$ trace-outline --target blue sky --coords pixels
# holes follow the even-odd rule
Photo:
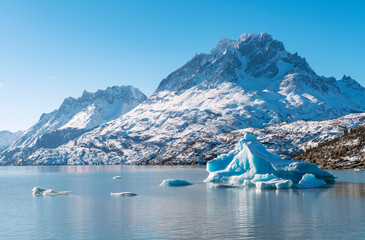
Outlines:
[[[147,1],[98,0],[22,0],[0,0],[0,130],[25,130],[37,122],[41,114],[57,109],[67,96],[79,97],[84,90],[93,91],[115,85],[135,85],[149,97],[157,87],[160,81],[187,61],[196,53],[208,52],[213,48],[220,37],[237,38],[244,32],[268,32],[275,38],[283,42],[287,50],[305,57],[311,66],[319,75],[333,76],[339,79],[345,74],[351,76],[365,86],[365,26],[365,1],[275,1],[191,0]]]

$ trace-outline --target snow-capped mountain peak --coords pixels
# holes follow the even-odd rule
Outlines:
[[[208,53],[197,54],[188,62],[162,80],[154,94],[147,100],[126,114],[85,133],[79,138],[54,148],[40,149],[31,154],[26,160],[25,164],[70,164],[137,163],[163,163],[171,161],[175,157],[163,155],[178,145],[186,147],[202,137],[228,133],[237,130],[250,127],[260,128],[284,122],[294,122],[299,120],[312,121],[332,119],[356,112],[365,112],[365,90],[360,86],[354,95],[353,90],[357,85],[347,79],[339,80],[318,76],[310,67],[306,60],[296,53],[292,54],[285,50],[284,44],[265,32],[261,34],[243,34],[238,40],[220,39],[215,47]],[[98,105],[90,105],[81,117],[75,114],[66,122],[58,126],[67,129],[81,123],[83,127],[88,126],[88,122],[79,120],[92,118],[86,116],[88,112],[94,112]]]
[[[242,35],[237,41],[232,39],[223,38],[219,39],[215,48],[213,48],[209,54],[197,54],[187,63],[179,69],[171,74],[159,84],[157,92],[166,90],[170,91],[181,92],[192,87],[197,86],[200,88],[210,88],[215,87],[224,82],[240,82],[247,85],[248,82],[252,82],[251,78],[258,79],[262,82],[266,79],[271,79],[282,78],[285,74],[296,73],[312,78],[318,77],[306,61],[305,58],[300,57],[297,53],[293,54],[286,51],[282,42],[274,39],[268,33],[256,34],[247,33]]]

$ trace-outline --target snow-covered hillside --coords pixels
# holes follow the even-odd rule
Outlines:
[[[5,149],[11,145],[15,140],[19,138],[19,137],[22,133],[22,131],[13,132],[7,131],[0,131],[0,151],[4,150]]]
[[[263,128],[246,128],[226,133],[207,135],[193,139],[186,137],[176,138],[159,145],[146,139],[138,139],[135,135],[131,136],[118,148],[117,141],[117,136],[113,136],[114,140],[108,140],[108,148],[101,149],[106,145],[99,144],[105,141],[105,136],[100,135],[94,145],[78,145],[80,141],[72,141],[55,149],[39,149],[29,157],[29,164],[37,165],[42,164],[117,164],[130,159],[128,163],[139,164],[171,164],[175,165],[182,164],[204,164],[221,154],[229,152],[246,133],[253,133],[263,144],[268,151],[279,155],[284,159],[290,159],[308,149],[316,146],[320,143],[334,138],[343,134],[345,126],[348,129],[357,127],[365,122],[365,113],[355,113],[337,119],[320,121],[299,121],[291,123],[282,123],[273,125]]]
[[[195,55],[190,61],[163,80],[153,95],[146,101],[131,111],[119,118],[94,129],[67,143],[56,148],[45,148],[39,149],[23,160],[22,164],[115,164],[124,163],[155,164],[188,163],[193,160],[187,155],[179,155],[184,149],[188,149],[200,139],[205,138],[215,139],[222,134],[228,134],[234,131],[250,127],[261,128],[285,122],[295,122],[299,120],[314,121],[333,119],[352,113],[365,112],[365,89],[354,80],[348,77],[338,81],[333,78],[319,77],[310,67],[304,58],[286,51],[282,42],[273,39],[271,35],[265,34],[243,34],[238,40],[220,39],[216,47],[208,54]],[[198,160],[193,162],[205,163],[207,159],[201,154]]]
[[[117,87],[110,87],[105,90],[99,90],[93,94],[86,91],[77,99],[70,97],[65,99],[58,110],[42,115],[37,123],[28,130],[16,141],[7,149],[1,155],[2,162],[11,162],[18,161],[26,157],[37,149],[42,148],[55,148],[73,139],[78,137],[82,134],[102,124],[117,118],[126,113],[147,99],[145,95],[137,89],[132,86],[125,86]]]
[[[282,123],[273,125],[263,128],[247,128],[221,134],[204,136],[193,141],[189,141],[186,139],[178,139],[169,144],[165,151],[152,160],[149,164],[158,164],[162,162],[168,164],[202,164],[216,157],[220,154],[230,151],[244,135],[246,133],[253,133],[264,145],[272,153],[277,154],[284,159],[291,159],[300,154],[307,149],[315,147],[320,143],[334,138],[343,134],[345,126],[348,129],[357,127],[365,122],[365,113],[358,113],[356,114],[350,114],[340,118],[336,119],[320,121],[298,121],[291,123]]]

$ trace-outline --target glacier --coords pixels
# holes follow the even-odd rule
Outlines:
[[[276,189],[297,187],[302,188],[318,187],[327,184],[331,184],[335,182],[335,177],[330,173],[309,162],[301,161],[284,160],[278,155],[269,152],[253,134],[246,133],[233,150],[227,153],[221,155],[207,163],[206,169],[209,173],[208,177],[203,181],[217,183],[226,183],[234,185],[253,186],[257,188],[271,188]]]

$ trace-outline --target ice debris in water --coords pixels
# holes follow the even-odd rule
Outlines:
[[[128,197],[137,196],[138,194],[131,192],[125,192],[113,193],[113,192],[109,194],[112,196],[119,196]]]
[[[113,179],[115,180],[122,179],[121,176],[114,176]]]
[[[32,194],[38,196],[43,195],[44,191],[46,191],[46,189],[43,189],[39,187],[34,187],[32,190]]]
[[[54,196],[63,195],[67,195],[69,191],[67,191],[57,192],[52,189],[47,189],[47,190],[43,192],[43,196]]]
[[[70,192],[68,191],[57,192],[52,189],[45,189],[38,187],[34,187],[32,190],[32,194],[36,196],[51,196],[66,195]]]
[[[163,186],[184,186],[191,185],[193,184],[185,180],[173,179],[165,179],[165,181],[164,179],[160,185]]]
[[[262,144],[251,134],[246,133],[234,149],[226,154],[223,154],[208,162],[206,168],[209,174],[205,182],[226,183],[237,185],[250,186],[261,188],[273,188],[275,189],[296,187],[298,183],[302,180],[303,176],[310,173],[316,180],[322,180],[321,183],[335,183],[335,177],[331,174],[312,163],[301,161],[284,160],[277,155],[268,152]],[[300,186],[306,186],[307,176]],[[313,179],[307,181],[316,182]]]

